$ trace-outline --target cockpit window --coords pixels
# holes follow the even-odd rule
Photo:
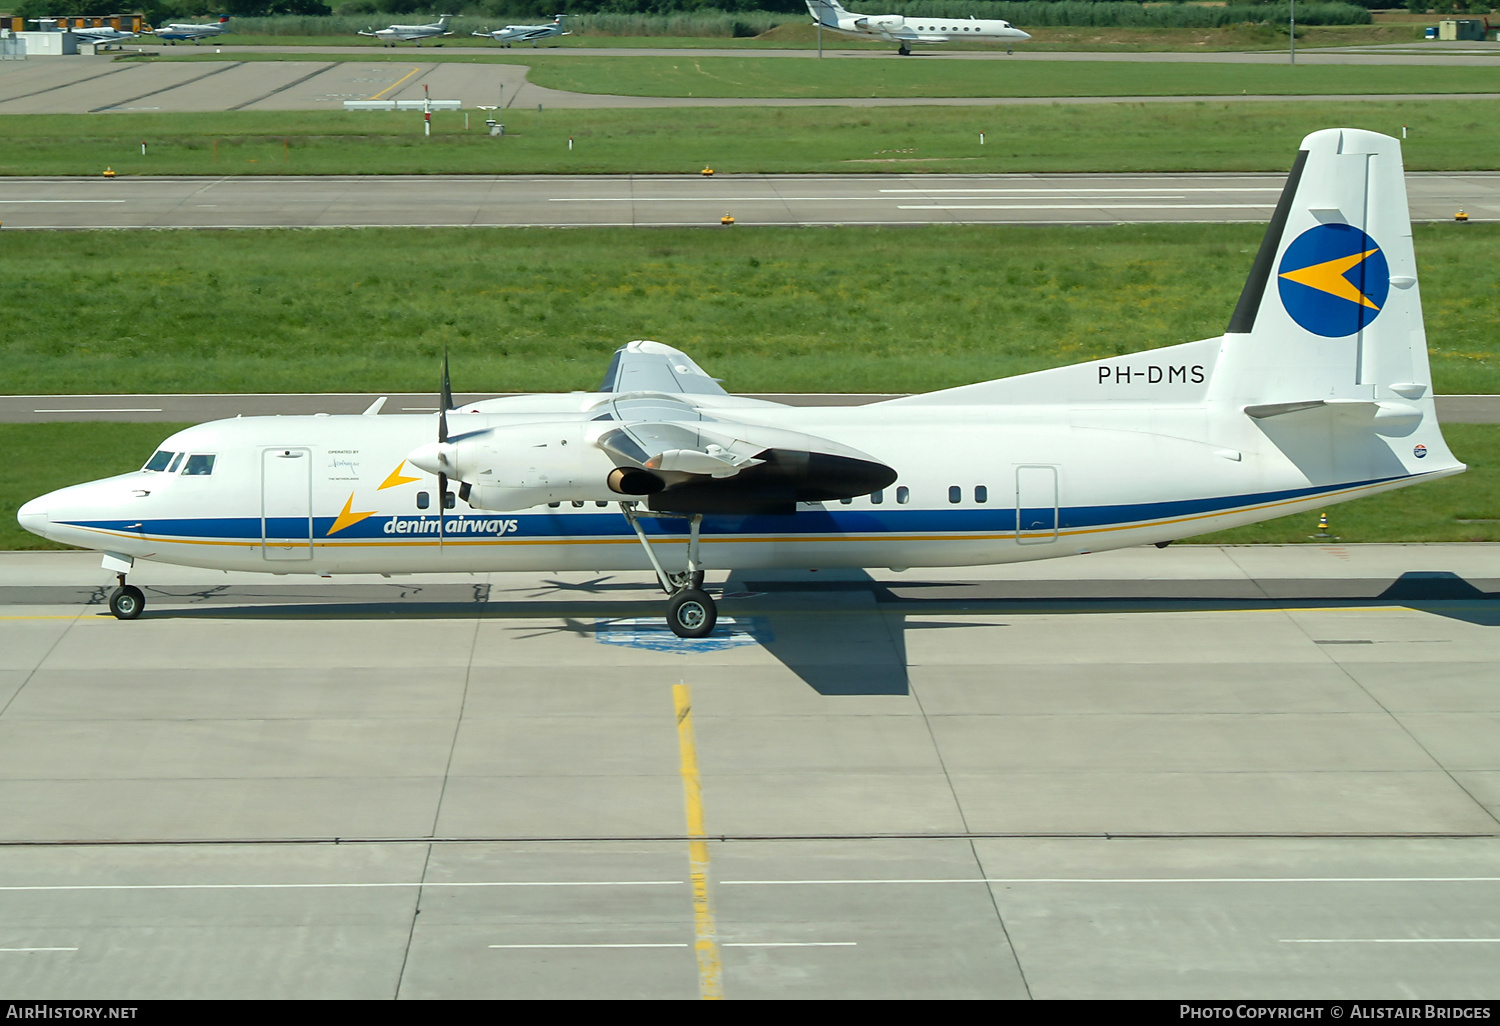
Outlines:
[[[184,453],[176,453],[173,457],[170,463],[166,469],[166,473],[175,473],[178,469],[183,459]]]
[[[206,476],[212,473],[216,455],[210,454],[193,454],[188,457],[182,472],[184,476]]]
[[[175,453],[165,450],[159,450],[152,456],[143,469],[150,471],[164,471]]]

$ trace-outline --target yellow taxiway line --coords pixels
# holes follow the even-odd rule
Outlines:
[[[689,686],[680,682],[673,689],[680,754],[680,774],[683,780],[693,902],[695,937],[694,946],[697,957],[701,998],[707,1000],[723,999],[722,973],[718,941],[708,886],[709,853],[706,840],[704,811],[692,719],[691,691]]]

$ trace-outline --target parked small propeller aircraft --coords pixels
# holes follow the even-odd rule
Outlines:
[[[814,19],[828,29],[845,34],[875,38],[898,43],[898,53],[910,56],[912,43],[933,44],[967,40],[1003,41],[1008,44],[1031,39],[1029,34],[1013,27],[1008,21],[927,17],[905,17],[898,15],[865,15],[848,11],[836,0],[805,0]]]
[[[76,27],[69,29],[80,41],[92,43],[114,43],[138,37],[139,33],[122,30],[107,26],[100,27]]]
[[[210,568],[309,574],[532,570],[654,570],[669,599],[668,623],[682,637],[704,636],[715,626],[715,603],[701,586],[705,569],[960,566],[1031,560],[1177,539],[1315,508],[1461,472],[1436,422],[1400,150],[1397,140],[1361,130],[1332,129],[1305,138],[1223,336],[863,406],[811,408],[731,396],[686,355],[659,342],[635,341],[617,351],[599,392],[516,396],[454,407],[444,364],[439,415],[363,416],[256,417],[195,425],[168,438],[140,471],[54,491],[20,507],[20,525],[48,539],[105,551],[104,567],[120,577],[109,607],[121,619],[140,615],[144,595],[124,579],[137,558]]]
[[[216,22],[206,23],[174,23],[151,30],[156,37],[174,44],[178,41],[190,41],[196,44],[202,39],[219,35],[229,31],[230,16],[221,16]]]
[[[562,20],[566,15],[556,15],[551,23],[540,25],[508,25],[499,30],[472,32],[473,36],[490,38],[508,47],[517,42],[530,42],[535,48],[542,39],[572,34],[563,29]]]
[[[74,35],[79,41],[87,43],[112,43],[138,37],[139,33],[121,30],[110,26],[72,26],[62,30],[57,29],[57,18],[28,19],[28,22],[38,24],[40,31],[65,31]]]
[[[425,25],[392,25],[382,30],[361,30],[357,34],[377,38],[382,44],[394,47],[398,42],[415,41],[419,47],[423,39],[440,36],[453,35],[446,28],[451,15],[442,15],[437,22]]]

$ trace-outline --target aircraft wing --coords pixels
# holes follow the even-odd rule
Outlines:
[[[615,352],[599,391],[616,393],[645,391],[663,393],[680,393],[714,395],[726,395],[725,390],[690,358],[676,349],[657,342],[641,340],[632,342]]]

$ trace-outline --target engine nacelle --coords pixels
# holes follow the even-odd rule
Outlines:
[[[409,460],[430,473],[443,472],[460,484],[459,493],[470,506],[487,511],[508,512],[557,501],[619,501],[622,495],[612,490],[606,480],[616,466],[598,447],[588,444],[585,421],[563,421],[549,423],[508,425],[457,434],[446,443],[434,443],[414,451]]]

